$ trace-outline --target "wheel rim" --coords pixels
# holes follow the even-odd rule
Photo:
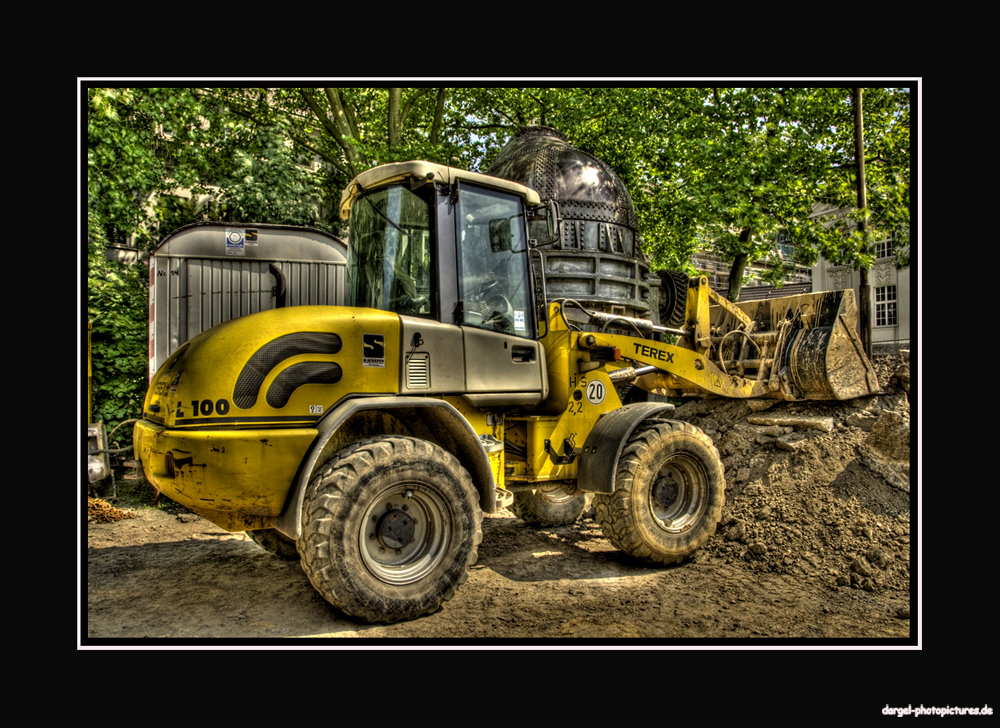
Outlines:
[[[562,485],[548,485],[540,487],[537,491],[538,496],[545,501],[554,504],[560,504],[572,501],[577,496],[569,494]]]
[[[648,491],[648,509],[654,521],[662,530],[672,533],[678,533],[684,531],[698,523],[707,506],[708,475],[696,459],[685,456],[675,456],[664,463],[653,477],[653,481]]]
[[[380,494],[366,511],[359,538],[360,552],[366,568],[378,579],[389,584],[400,585],[413,583],[425,577],[444,561],[449,545],[452,531],[447,502],[434,488],[422,483],[407,483],[389,489]]]

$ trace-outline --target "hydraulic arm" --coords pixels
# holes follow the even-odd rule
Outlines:
[[[734,305],[710,289],[706,277],[690,278],[683,327],[658,326],[649,321],[586,310],[570,301],[561,302],[567,327],[592,331],[578,337],[578,347],[591,351],[595,360],[611,358],[627,365],[610,373],[612,381],[633,381],[644,390],[664,395],[712,395],[731,398],[762,398],[843,400],[879,392],[879,383],[856,332],[857,310],[852,290],[806,294]]]

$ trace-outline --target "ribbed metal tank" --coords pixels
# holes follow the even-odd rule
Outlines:
[[[590,309],[640,318],[657,318],[655,292],[651,311],[649,263],[638,242],[638,223],[631,197],[616,173],[603,161],[568,144],[563,134],[551,128],[534,126],[521,129],[506,145],[487,173],[535,188],[544,203],[553,200],[557,203],[561,220],[559,240],[550,245],[539,247],[543,263],[546,297],[549,301],[561,298],[573,299]],[[546,237],[544,230],[531,229],[531,236],[540,240]]]

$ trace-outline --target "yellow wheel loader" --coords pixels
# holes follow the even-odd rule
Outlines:
[[[711,439],[689,424],[670,419],[669,395],[838,399],[878,391],[873,371],[858,346],[851,291],[737,306],[713,294],[703,278],[666,275],[655,298],[638,245],[612,220],[576,218],[564,195],[505,178],[417,161],[378,166],[356,177],[342,195],[341,216],[350,220],[347,305],[284,307],[229,321],[189,340],[163,364],[152,380],[133,439],[146,479],[163,494],[229,531],[246,531],[259,545],[281,556],[299,559],[312,584],[333,606],[361,620],[387,622],[418,617],[438,609],[466,579],[482,537],[482,515],[508,506],[528,521],[543,524],[570,524],[591,497],[603,530],[617,549],[660,565],[685,559],[713,535],[726,498],[723,466]],[[659,322],[657,300],[670,300],[670,320]],[[564,261],[576,251],[585,264],[576,273]],[[589,159],[597,183],[608,170]],[[562,295],[560,287],[579,285],[579,296]],[[629,292],[615,301],[619,283]]]

